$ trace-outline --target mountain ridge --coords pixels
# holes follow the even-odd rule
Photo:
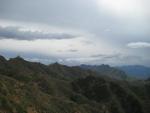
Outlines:
[[[25,60],[21,58],[14,58],[10,60],[5,60],[2,58],[4,62],[0,62],[0,113],[150,113],[149,105],[150,107],[150,84],[149,80],[146,81],[142,80],[138,81],[136,80],[131,82],[126,80],[120,79],[114,79],[110,77],[103,76],[99,76],[99,74],[94,71],[90,70],[85,70],[78,66],[72,67],[67,66],[56,63],[48,65],[41,64],[41,63],[25,61]],[[111,68],[108,66],[106,66],[107,68]]]
[[[130,76],[135,77],[141,79],[146,79],[150,77],[150,67],[145,66],[141,65],[127,65],[123,66],[115,67],[125,72]]]
[[[101,65],[80,65],[81,68],[85,69],[89,69],[96,72],[100,74],[102,74],[109,77],[117,79],[127,79],[127,76],[125,72],[121,70],[114,67],[108,66],[110,65],[103,64]]]

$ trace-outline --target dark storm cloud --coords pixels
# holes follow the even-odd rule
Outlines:
[[[33,31],[22,31],[21,32],[20,27],[11,27],[13,26],[5,27],[1,27],[0,25],[0,39],[10,39],[25,40],[30,40],[45,39],[54,39],[58,40],[65,39],[69,39],[76,38],[76,36],[70,34],[62,33],[45,33],[37,31],[31,32]]]

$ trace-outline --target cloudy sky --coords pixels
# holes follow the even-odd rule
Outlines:
[[[150,66],[150,6],[149,8],[150,2],[149,0],[0,0],[0,54],[8,58],[13,57],[19,55],[23,57],[28,60],[42,62],[47,64],[58,61],[57,62],[69,65],[90,64],[103,64],[118,65],[130,65],[139,64],[143,65]]]

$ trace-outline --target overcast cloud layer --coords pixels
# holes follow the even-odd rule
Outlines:
[[[106,63],[112,65],[140,64],[143,65],[150,66],[150,51],[149,53],[150,45],[150,10],[149,6],[150,2],[149,0],[12,0],[14,1],[6,0],[1,0],[0,3],[0,54],[1,54],[7,57],[13,57],[17,55],[20,55],[29,60],[38,61],[45,63],[58,62],[70,65],[76,65],[84,63],[87,64],[99,64]]]

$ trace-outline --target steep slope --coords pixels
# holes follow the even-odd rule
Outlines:
[[[0,70],[1,74],[5,74],[10,72],[8,71],[9,69],[8,63],[6,59],[2,56],[0,56]]]
[[[3,74],[3,69],[0,73],[0,113],[46,113],[66,113],[66,112],[70,113],[74,113],[79,110],[82,111],[86,112],[86,109],[85,109],[81,107],[77,104],[70,100],[71,96],[75,93],[72,91],[72,87],[70,83],[73,79],[82,78],[91,75],[92,77],[92,73],[83,70],[77,67],[69,67],[58,64],[52,64],[48,66],[38,63],[34,63],[26,61],[20,57],[16,57],[7,61],[5,59],[5,63],[11,68],[3,67],[9,70],[4,73]],[[2,62],[0,65],[4,65]],[[87,107],[90,109],[90,106]]]
[[[78,81],[73,82],[74,90],[78,93],[83,95],[87,97],[88,99],[93,100],[103,105],[103,110],[107,113],[140,113],[149,112],[150,109],[149,108],[143,109],[142,104],[145,103],[150,102],[150,101],[144,102],[147,101],[143,99],[139,96],[141,95],[136,95],[137,91],[136,93],[129,88],[130,87],[134,88],[133,87],[130,83],[123,84],[125,82],[121,83],[118,81],[114,81],[103,79],[104,78],[87,77],[87,78],[76,80]],[[145,107],[149,107],[150,104],[144,104]],[[144,94],[141,94],[144,96],[150,98]],[[136,85],[134,86],[140,88],[138,87],[140,86]],[[141,88],[141,93],[143,91]],[[150,89],[145,89],[148,90]],[[140,94],[140,91],[138,91],[139,92]]]

